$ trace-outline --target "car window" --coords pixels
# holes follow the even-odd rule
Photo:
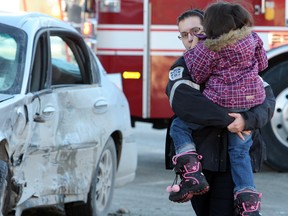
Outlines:
[[[43,33],[45,34],[40,35],[36,44],[35,49],[33,65],[32,70],[30,88],[31,92],[35,92],[45,88],[49,84],[47,81],[47,73],[48,69],[47,58],[47,33]]]
[[[1,24],[0,27],[0,93],[16,94],[20,92],[22,85],[22,79],[24,71],[25,52],[26,48],[27,38],[26,34],[21,30],[13,27]]]
[[[97,61],[96,60],[97,58],[95,54],[91,49],[90,52],[91,64],[92,72],[94,76],[94,82],[96,83],[100,83],[101,79],[99,66]]]
[[[51,51],[52,73],[52,85],[69,84],[82,84],[83,82],[82,74],[78,63],[76,57],[68,43],[58,36],[50,36]]]

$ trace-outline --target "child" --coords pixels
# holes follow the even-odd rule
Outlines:
[[[257,34],[251,31],[252,21],[251,15],[244,8],[237,4],[221,2],[210,5],[205,12],[203,24],[207,39],[200,42],[195,36],[193,40],[191,49],[184,53],[184,57],[192,78],[194,82],[201,84],[205,83],[205,88],[203,93],[206,97],[219,105],[227,108],[232,112],[244,112],[257,105],[263,103],[265,96],[265,92],[263,82],[257,72],[264,70],[268,65],[266,53],[263,47],[263,43]],[[244,140],[240,139],[236,133],[228,133],[228,139],[229,147],[228,151],[231,164],[231,171],[235,187],[234,189],[236,210],[238,213],[253,212],[253,215],[260,215],[259,211],[261,194],[256,191],[253,178],[253,174],[250,161],[249,150],[252,144],[252,134],[243,133]],[[193,195],[207,192],[207,183],[201,174],[201,166],[191,134],[191,132],[202,127],[195,124],[186,123],[177,117],[172,124],[170,134],[174,142],[176,154],[173,159],[176,168],[179,163],[183,168],[182,180],[179,186],[181,190]],[[255,196],[254,203],[246,203],[247,197]],[[169,190],[173,192],[179,191],[179,188],[175,187]]]

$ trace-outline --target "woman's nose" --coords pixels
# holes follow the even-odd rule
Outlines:
[[[194,35],[190,33],[188,35],[188,41],[191,42],[193,41]]]

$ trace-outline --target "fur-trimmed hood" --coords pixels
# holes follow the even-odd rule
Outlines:
[[[237,42],[238,41],[245,38],[246,37],[250,34],[251,34],[251,27],[250,27],[245,26],[240,29],[235,30],[231,30],[231,31],[227,33],[222,35],[218,38],[214,39],[206,39],[204,42],[204,46],[208,48],[210,50],[216,52],[220,51],[223,48],[230,45],[236,44]]]

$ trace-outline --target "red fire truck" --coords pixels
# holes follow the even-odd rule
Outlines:
[[[179,33],[176,24],[176,20],[179,14],[188,9],[205,9],[213,0],[132,0],[45,0],[49,2],[58,2],[63,11],[62,18],[74,25],[84,34],[88,42],[94,49],[108,73],[121,74],[123,90],[127,97],[129,102],[133,121],[139,120],[153,123],[154,127],[163,127],[172,114],[165,91],[169,68],[176,59],[183,54],[184,48],[181,42],[177,37]],[[245,5],[254,17],[255,25],[254,30],[259,34],[263,41],[269,58],[269,68],[260,75],[272,86],[276,98],[276,108],[273,119],[269,123],[262,131],[263,136],[267,145],[267,162],[274,168],[281,171],[288,171],[288,40],[288,0],[246,0]],[[28,2],[33,0],[21,0]]]
[[[182,12],[188,9],[205,9],[212,0],[181,0],[99,0],[97,11],[98,16],[97,37],[97,54],[109,73],[121,73],[124,91],[129,100],[132,117],[136,120],[149,121],[158,126],[165,122],[172,114],[165,92],[169,68],[174,61],[183,54],[184,49],[181,41],[177,39],[178,33],[176,22],[177,16]],[[269,68],[261,74],[266,81],[270,83],[277,98],[276,110],[273,119],[262,131],[263,136],[267,145],[267,159],[269,164],[280,171],[288,171],[288,47],[288,0],[247,0],[245,6],[254,15],[255,29],[263,40],[269,59]]]
[[[178,15],[185,10],[193,8],[204,9],[212,0],[205,0],[201,1],[193,0],[185,0],[183,1],[171,0],[99,0],[98,4],[97,47],[97,54],[103,63],[106,69],[110,73],[122,73],[122,78],[124,91],[130,103],[130,107],[132,115],[136,120],[150,121],[157,127],[164,123],[166,119],[172,115],[165,92],[165,88],[167,81],[167,75],[169,68],[175,59],[183,54],[184,48],[181,42],[177,37],[178,31],[176,24],[176,20]],[[255,16],[254,16],[256,24],[255,30],[258,32],[265,43],[265,48],[269,50],[274,47],[284,44],[288,39],[288,32],[285,26],[286,19],[285,14],[285,0],[250,0],[250,4],[246,4]]]

